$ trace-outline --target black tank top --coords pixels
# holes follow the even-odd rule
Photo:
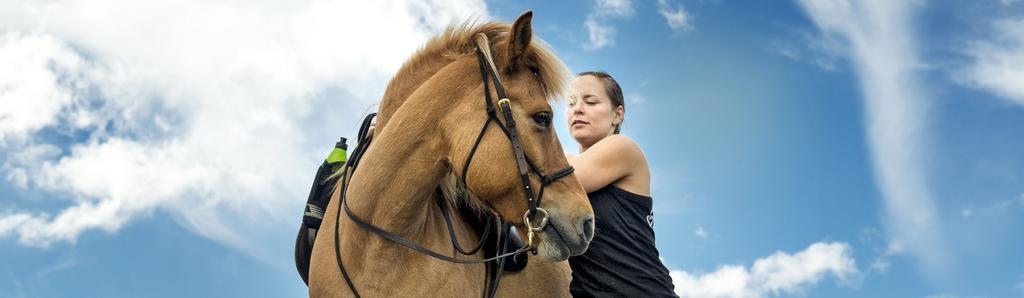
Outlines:
[[[669,272],[659,259],[659,254],[655,246],[655,238],[653,227],[652,197],[638,195],[610,185],[588,194],[595,215],[595,235],[586,252],[582,255],[568,258],[572,273],[570,292],[575,297],[676,297]]]

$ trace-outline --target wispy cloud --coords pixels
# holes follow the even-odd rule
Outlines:
[[[891,265],[890,259],[895,256],[905,253],[905,247],[899,242],[894,241],[889,243],[885,250],[881,255],[877,256],[875,260],[871,263],[871,268],[878,272],[883,273],[887,272]]]
[[[626,102],[633,106],[637,106],[644,105],[648,100],[646,96],[640,93],[629,93],[625,95]]]
[[[670,272],[678,295],[682,297],[762,297],[771,295],[803,293],[829,275],[833,276],[842,285],[858,287],[863,278],[852,256],[852,250],[847,244],[838,242],[825,243],[817,242],[802,251],[792,254],[784,252],[777,252],[769,256],[756,260],[749,269],[741,265],[732,265],[720,266],[716,271],[708,273],[691,273],[675,269]]]
[[[588,41],[582,46],[587,50],[595,50],[614,45],[617,32],[612,23],[617,20],[628,19],[636,15],[635,6],[632,0],[597,0],[586,18],[583,25],[587,29]],[[678,31],[688,31],[694,29],[693,16],[684,9],[682,5],[673,5],[670,0],[658,0],[657,7],[658,13],[665,18],[669,27]]]
[[[769,49],[793,61],[811,64],[828,71],[834,71],[841,55],[845,55],[845,51],[841,43],[831,36],[827,35],[822,35],[804,30],[799,30],[792,40],[776,40],[769,43]]]
[[[701,238],[707,238],[708,236],[708,234],[705,229],[701,226],[696,229],[695,231],[695,235]]]
[[[615,28],[608,24],[611,20],[631,18],[635,13],[632,0],[597,0],[591,11],[587,16],[584,25],[588,33],[588,41],[583,47],[588,50],[594,50],[614,45]]]
[[[658,0],[658,13],[663,16],[671,29],[681,31],[688,31],[694,29],[693,20],[693,16],[685,10],[682,5],[672,5],[669,0]]]
[[[1013,199],[1007,199],[990,202],[981,206],[969,206],[961,208],[961,216],[965,218],[970,218],[976,216],[995,216],[1014,209],[1024,208],[1024,194],[1021,194],[1021,196]]]
[[[14,237],[28,246],[47,246],[60,241],[74,242],[81,233],[92,230],[115,231],[135,219],[159,210],[202,235],[250,250],[264,249],[269,230],[288,230],[300,212],[311,169],[338,132],[352,129],[366,106],[378,99],[388,78],[421,43],[448,24],[471,15],[486,17],[485,4],[477,1],[457,1],[452,3],[331,1],[273,3],[186,1],[111,2],[70,0],[57,5],[34,1],[5,1],[0,6],[0,85],[0,151],[6,156],[0,176],[17,187],[50,193],[63,209],[39,212],[17,207],[0,211],[0,237]],[[70,135],[71,143],[50,141],[47,135]]]
[[[614,44],[613,36],[615,32],[614,28],[599,21],[594,18],[588,17],[584,24],[588,31],[588,43],[584,45],[584,49],[592,50],[599,49]]]
[[[876,256],[869,266],[874,272],[885,274],[892,265],[891,259],[895,256],[900,255],[905,253],[905,248],[903,244],[897,241],[886,239],[884,235],[876,228],[865,228],[859,237],[861,245],[865,247],[869,247]]]
[[[1019,290],[1022,296],[1024,296],[1024,278],[1022,278],[1021,281],[1016,284],[1017,289]]]
[[[597,0],[596,3],[593,14],[598,17],[631,17],[635,12],[634,5],[632,0]]]
[[[948,271],[948,257],[932,195],[926,180],[924,161],[928,155],[926,148],[929,104],[917,84],[916,75],[918,61],[911,24],[912,9],[915,4],[910,2],[876,0],[866,1],[801,0],[800,3],[808,15],[823,33],[835,35],[849,43],[849,55],[858,74],[866,103],[866,123],[876,182],[884,197],[888,230],[893,238],[906,245],[908,251],[921,258],[928,267],[923,270],[934,277]]]
[[[1024,18],[1020,19],[1004,19],[993,21],[992,28],[995,33],[993,38],[985,40],[975,40],[967,47],[966,54],[973,60],[964,73],[962,68],[952,71],[954,78],[967,84],[986,90],[1003,97],[1017,104],[1024,105],[1024,62]]]

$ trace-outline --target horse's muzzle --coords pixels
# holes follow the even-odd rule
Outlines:
[[[543,253],[551,259],[557,261],[564,260],[571,256],[576,256],[584,253],[588,247],[594,235],[594,220],[592,215],[588,214],[576,220],[567,220],[563,217],[552,217],[547,226],[543,229],[545,236],[544,241],[541,245],[541,250],[547,250]],[[565,224],[571,222],[575,224]]]

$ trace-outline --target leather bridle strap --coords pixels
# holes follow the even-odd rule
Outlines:
[[[437,200],[437,204],[442,211],[453,247],[460,253],[464,255],[472,255],[479,251],[483,246],[491,230],[492,220],[488,219],[481,235],[476,245],[472,248],[467,250],[461,246],[455,233],[451,217],[451,212],[447,200],[441,192],[437,191],[438,198]]]

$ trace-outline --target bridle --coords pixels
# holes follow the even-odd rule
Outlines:
[[[418,245],[398,235],[370,223],[356,215],[349,208],[346,201],[347,187],[359,159],[366,150],[369,138],[364,138],[368,124],[375,114],[371,114],[364,122],[359,134],[360,142],[353,155],[348,161],[344,170],[347,177],[342,178],[340,201],[342,205],[335,217],[335,253],[337,264],[353,294],[357,297],[361,297],[342,262],[339,244],[339,234],[340,210],[344,209],[350,219],[368,231],[420,253],[445,261],[462,264],[486,263],[496,261],[496,265],[488,267],[483,297],[493,297],[500,281],[504,259],[528,251],[536,255],[535,233],[541,232],[548,223],[548,212],[539,206],[546,186],[555,181],[572,173],[574,169],[571,165],[549,175],[544,175],[526,155],[519,137],[510,102],[490,53],[489,42],[485,34],[477,34],[476,39],[477,47],[476,52],[484,89],[484,96],[487,118],[467,157],[462,171],[461,182],[466,185],[466,176],[473,158],[491,122],[497,122],[499,127],[512,144],[528,210],[524,213],[523,218],[528,238],[526,246],[511,252],[506,252],[510,237],[498,233],[499,250],[496,256],[483,259],[457,259]],[[467,251],[459,245],[453,230],[448,208],[446,203],[441,203],[442,210],[452,242],[458,252],[468,255],[476,253],[483,244],[488,234],[484,234],[475,248]],[[540,178],[541,184],[538,194],[534,197],[530,179],[530,170]],[[499,99],[495,108],[489,86],[492,77],[494,88]],[[509,223],[500,224],[499,231],[508,229]],[[532,223],[538,214],[542,216],[537,224]],[[496,115],[499,108],[504,122]]]
[[[478,50],[476,51],[484,88],[486,110],[488,117],[481,130],[466,160],[462,173],[462,181],[465,186],[466,176],[473,157],[491,122],[497,122],[499,127],[512,143],[523,188],[523,192],[529,209],[524,213],[523,220],[528,229],[528,243],[533,247],[534,232],[540,232],[546,225],[548,221],[548,212],[539,206],[545,187],[556,180],[572,173],[574,169],[571,165],[550,175],[544,175],[525,154],[523,147],[519,138],[516,123],[513,117],[509,99],[506,95],[505,89],[491,57],[486,35],[477,35]],[[493,75],[495,91],[499,97],[498,106],[501,110],[504,120],[504,124],[498,119],[491,95],[488,80]],[[528,169],[540,177],[541,185],[538,195],[534,199],[532,187],[530,182]],[[531,225],[531,219],[539,212],[543,215],[538,225]]]

